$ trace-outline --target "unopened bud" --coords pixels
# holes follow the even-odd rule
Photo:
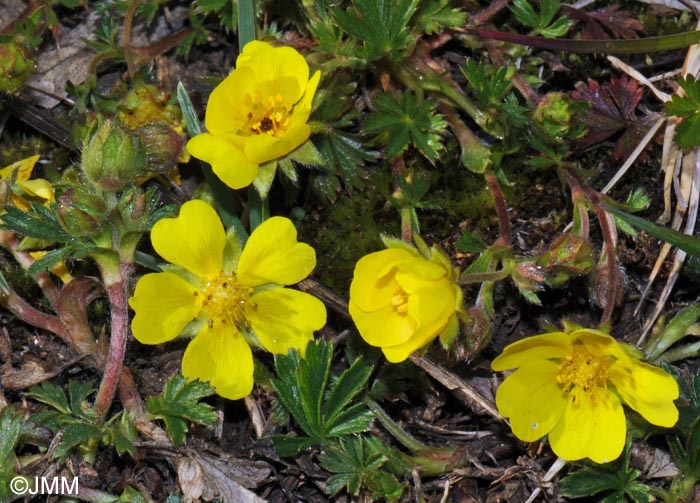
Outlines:
[[[587,274],[594,269],[595,261],[592,248],[588,241],[572,234],[564,234],[555,239],[550,245],[548,250],[543,254],[537,262],[543,269],[547,276],[547,282],[550,286],[559,287],[573,277]]]
[[[95,194],[79,189],[69,189],[58,198],[58,206],[56,214],[60,225],[67,233],[74,237],[90,237],[98,235],[104,221],[107,208],[105,202],[100,195]]]
[[[84,147],[82,158],[82,168],[90,182],[99,189],[106,192],[115,192],[133,183],[141,174],[141,168],[143,164],[143,158],[138,138],[128,133],[118,121],[105,120]]]
[[[145,171],[153,173],[166,173],[172,170],[183,156],[183,151],[185,143],[185,137],[174,130],[171,126],[164,122],[154,122],[138,128],[134,132],[140,139],[145,159]]]

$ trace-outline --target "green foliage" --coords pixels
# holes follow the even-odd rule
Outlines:
[[[86,398],[95,391],[91,384],[70,380],[68,386],[68,396],[61,387],[47,381],[42,382],[39,386],[34,386],[27,392],[28,396],[55,409],[33,416],[36,423],[47,427],[61,437],[52,455],[61,463],[72,451],[77,450],[87,462],[92,462],[99,444],[113,445],[119,454],[127,452],[133,454],[134,448],[132,443],[137,437],[132,416],[126,413],[116,415],[103,425],[97,421],[97,412],[93,409]]]
[[[67,242],[71,240],[71,236],[62,229],[55,214],[51,209],[39,204],[32,204],[31,209],[27,212],[11,206],[6,207],[6,212],[3,216],[0,227],[14,231],[22,235],[36,238],[53,242]]]
[[[467,253],[480,253],[486,249],[487,245],[480,236],[476,234],[469,231],[464,231],[458,240],[456,241],[455,246],[461,251]]]
[[[420,235],[420,224],[417,213],[417,209],[437,209],[440,207],[437,201],[422,201],[429,189],[429,182],[428,175],[423,173],[411,173],[404,177],[402,176],[397,179],[398,188],[394,193],[392,197],[392,201],[401,214],[408,212],[413,232]]]
[[[677,247],[691,255],[696,256],[700,256],[700,238],[684,234],[667,227],[660,225],[640,217],[625,212],[621,210],[607,205],[603,205],[604,209],[608,212],[612,213],[616,217],[652,235]]]
[[[212,387],[207,384],[197,380],[189,381],[179,374],[175,374],[167,382],[161,395],[148,398],[147,410],[153,417],[161,419],[165,422],[166,429],[174,444],[179,445],[184,442],[187,429],[187,423],[192,422],[207,425],[214,424],[217,420],[216,413],[210,405],[199,403],[201,399],[211,395],[214,391]]]
[[[503,66],[497,68],[469,58],[461,69],[474,96],[477,105],[487,118],[484,127],[487,132],[503,140],[501,148],[504,154],[512,153],[520,149],[525,137],[525,127],[528,121],[528,110],[519,104],[516,96],[511,92],[512,86],[512,78],[516,68]]]
[[[313,137],[313,142],[328,164],[322,172],[312,172],[312,184],[328,201],[335,202],[343,184],[349,189],[365,187],[365,173],[362,168],[366,162],[377,160],[378,153],[367,148],[363,143],[363,137],[351,131],[361,115],[354,105],[357,83],[351,80],[351,74],[346,72],[336,72],[326,82],[326,86],[317,92],[319,105],[313,112],[312,119],[321,123]]]
[[[517,20],[532,29],[531,35],[540,34],[548,38],[562,37],[572,25],[572,21],[563,16],[554,21],[554,17],[560,9],[560,0],[543,0],[539,1],[540,11],[538,14],[527,0],[514,0],[512,10]]]
[[[665,104],[665,113],[684,118],[676,127],[675,142],[683,148],[689,148],[700,146],[700,82],[696,81],[692,75],[689,75],[684,78],[679,80],[679,84],[685,92],[685,97],[675,94],[671,100]]]
[[[605,492],[613,491],[597,501],[604,503],[611,503],[624,502],[626,497],[636,503],[650,503],[656,500],[649,487],[636,480],[640,477],[640,471],[629,467],[630,451],[630,442],[628,441],[623,455],[615,461],[611,463],[597,465],[592,463],[586,465],[582,470],[572,473],[561,480],[560,486],[561,494],[571,498],[579,498],[593,496]]]
[[[360,45],[357,50],[358,55],[370,61],[386,58],[392,61],[400,60],[408,54],[412,48],[415,39],[407,25],[419,5],[419,0],[352,0],[352,6],[346,10],[336,9],[332,11],[332,16],[342,30],[359,41]]]
[[[388,502],[395,502],[400,500],[406,485],[402,483],[386,468],[392,468],[392,465],[402,465],[397,456],[377,438],[373,436],[366,438],[359,436],[352,436],[327,445],[319,459],[321,466],[325,469],[335,474],[327,480],[326,493],[333,496],[345,487],[352,496],[358,496],[364,485],[370,493],[374,502],[383,497]]]
[[[330,440],[360,432],[366,431],[372,418],[371,412],[361,403],[351,403],[357,394],[361,392],[368,380],[372,367],[359,358],[337,378],[331,378],[330,371],[333,349],[333,345],[325,341],[309,342],[303,359],[295,349],[287,355],[275,355],[275,366],[277,377],[272,383],[279,396],[281,402],[307,436],[274,436],[273,442],[280,456],[293,456],[314,445],[324,445]]]
[[[370,133],[378,134],[377,142],[385,143],[385,157],[393,158],[403,153],[410,144],[416,148],[433,164],[438,160],[440,151],[443,147],[441,137],[445,132],[447,125],[441,115],[434,112],[436,104],[429,100],[424,100],[419,103],[418,97],[408,90],[401,98],[397,99],[390,93],[382,93],[374,99],[375,112],[370,113],[364,123],[364,130]]]
[[[21,436],[27,427],[24,423],[22,412],[16,409],[12,406],[7,406],[0,411],[0,499],[10,496],[10,489],[8,486],[11,479],[16,475],[14,471],[17,461],[14,453],[15,449],[19,442]]]
[[[233,0],[197,0],[191,4],[197,14],[210,15],[218,19],[220,25],[228,31],[235,31],[238,21],[238,9],[237,2]]]
[[[460,9],[451,7],[448,0],[422,0],[415,15],[411,21],[411,25],[415,27],[422,32],[429,34],[436,33],[445,28],[453,28],[463,26],[466,22],[467,14]]]

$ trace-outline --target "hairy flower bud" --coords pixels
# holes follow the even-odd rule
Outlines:
[[[107,192],[115,192],[131,184],[142,174],[143,156],[138,138],[128,133],[118,121],[105,120],[89,141],[85,144],[82,157],[82,168],[89,181],[100,190]]]
[[[154,122],[138,128],[134,132],[140,139],[145,159],[145,171],[152,173],[166,173],[175,168],[178,162],[183,159],[183,154],[185,143],[185,137],[174,130],[171,126],[164,122]]]
[[[0,92],[14,93],[19,88],[34,71],[35,66],[27,50],[20,44],[14,41],[8,41],[10,42],[0,43]]]
[[[571,277],[588,274],[593,269],[595,262],[591,246],[587,240],[571,234],[564,234],[555,239],[550,245],[548,250],[541,256],[537,263],[542,267],[547,276],[547,282],[550,286],[557,287],[567,282]]]
[[[59,223],[63,229],[73,237],[91,237],[95,236],[99,233],[105,218],[105,214],[107,210],[106,204],[102,197],[96,194],[77,188],[71,188],[58,197],[58,205],[56,213]]]

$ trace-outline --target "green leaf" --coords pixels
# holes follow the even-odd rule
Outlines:
[[[294,349],[287,355],[275,355],[275,366],[277,377],[271,382],[277,392],[281,403],[308,437],[276,437],[272,439],[280,455],[294,455],[311,445],[324,444],[330,439],[367,430],[372,417],[371,412],[361,403],[351,404],[351,402],[364,387],[371,372],[372,367],[361,360],[356,361],[336,379],[330,380],[330,369],[333,352],[333,345],[325,341],[310,342],[306,349],[305,356],[302,360]]]
[[[90,444],[100,440],[102,433],[101,429],[94,425],[81,422],[69,422],[62,430],[61,440],[58,446],[54,452],[54,457],[59,460],[63,460],[74,448],[80,447],[87,448]]]
[[[32,204],[31,209],[26,211],[10,206],[6,207],[6,213],[3,215],[0,227],[14,231],[24,236],[28,236],[55,242],[69,242],[73,238],[62,229],[55,215],[50,209],[38,204]]]
[[[187,91],[182,83],[183,82],[178,82],[177,89],[177,97],[182,113],[183,118],[187,131],[191,137],[195,136],[203,132],[196,111]]]
[[[326,488],[326,493],[333,496],[345,487],[352,496],[358,496],[363,486],[370,490],[374,501],[385,499],[389,501],[397,501],[404,492],[405,484],[400,483],[393,474],[384,469],[393,456],[389,448],[383,445],[380,440],[373,436],[366,439],[362,437],[354,436],[329,444],[319,458],[320,463],[323,468],[335,474],[329,478]]]
[[[603,209],[630,224],[644,231],[677,247],[691,255],[700,256],[700,239],[696,237],[687,235],[666,227],[657,224],[637,216],[625,212],[616,208],[607,205],[603,205]]]
[[[434,112],[436,104],[429,100],[424,100],[419,105],[417,96],[411,92],[407,92],[397,101],[391,93],[380,94],[374,100],[376,111],[369,114],[364,124],[364,130],[370,133],[379,133],[378,140],[385,142],[385,154],[388,159],[398,156],[411,144],[415,147],[432,163],[438,160],[439,152],[442,148],[441,135],[445,132],[447,125],[443,118]]]
[[[401,59],[415,40],[411,35],[408,24],[418,5],[420,0],[352,0],[352,6],[346,10],[339,8],[333,10],[332,15],[341,29],[361,43],[359,54],[369,60],[374,60],[386,57],[393,61]]]
[[[540,7],[539,15],[530,4],[525,0],[514,0],[512,7],[513,14],[519,22],[533,29],[532,34],[541,34],[545,37],[549,38],[560,37],[566,33],[573,23],[573,22],[564,16],[551,23],[560,8],[560,0],[541,0],[539,5]]]
[[[176,373],[166,384],[162,394],[158,396],[150,397],[147,403],[147,409],[154,417],[162,419],[165,423],[167,431],[174,443],[178,445],[184,442],[188,422],[192,422],[207,425],[214,424],[217,420],[217,416],[211,405],[199,403],[201,399],[213,394],[213,388],[207,384],[197,380],[191,381]]]
[[[424,33],[431,34],[439,32],[447,28],[453,28],[463,26],[466,22],[467,14],[460,9],[450,7],[447,0],[425,0],[420,3],[418,10],[411,21],[411,24]]]
[[[665,104],[665,114],[672,115],[684,118],[684,120],[677,125],[675,139],[679,146],[685,148],[689,148],[700,145],[700,82],[696,81],[693,76],[689,75],[683,79],[679,80],[679,84],[685,92],[684,96],[675,94],[672,99]]]
[[[60,387],[48,381],[44,381],[40,385],[31,387],[27,393],[27,395],[41,402],[51,406],[60,412],[66,414],[71,414],[71,408],[64,390]]]
[[[2,271],[0,271],[0,294],[2,295],[6,295],[10,292],[9,285],[7,281],[2,273]]]
[[[94,419],[96,416],[96,412],[91,407],[86,398],[95,390],[90,382],[81,383],[75,380],[69,380],[69,393],[70,409],[73,416],[89,419]]]
[[[488,245],[486,244],[480,236],[474,233],[465,230],[455,244],[458,249],[463,252],[468,253],[479,253],[486,249]]]

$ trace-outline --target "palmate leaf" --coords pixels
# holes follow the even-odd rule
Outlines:
[[[198,402],[213,393],[213,388],[206,383],[197,380],[191,381],[177,374],[168,380],[161,395],[148,398],[147,409],[150,414],[164,421],[169,435],[176,445],[184,442],[188,421],[200,424],[214,424],[217,420],[216,413],[210,405]]]
[[[341,29],[362,43],[359,53],[368,60],[375,60],[384,57],[393,60],[401,59],[405,51],[414,40],[408,27],[409,21],[416,10],[419,0],[352,0],[352,6],[346,10],[338,8],[332,11],[332,15]]]
[[[55,215],[50,209],[38,204],[32,204],[31,209],[27,212],[11,206],[6,208],[6,212],[2,218],[2,223],[0,227],[14,231],[22,235],[55,242],[68,242],[73,238],[62,229]]]
[[[427,159],[433,163],[437,160],[442,149],[441,135],[445,132],[447,126],[442,116],[433,112],[435,105],[431,100],[425,100],[419,103],[416,95],[411,92],[406,92],[402,99],[397,100],[393,95],[386,93],[378,95],[374,100],[376,111],[369,114],[364,124],[364,130],[370,133],[379,133],[378,140],[385,141],[385,154],[388,159],[398,156],[411,144],[419,150]]]
[[[693,76],[689,75],[686,78],[679,80],[679,85],[685,90],[685,96],[674,95],[671,101],[667,102],[665,106],[665,110],[666,114],[684,118],[676,127],[675,141],[683,148],[690,148],[700,145],[700,82],[696,81]]]
[[[310,446],[324,443],[331,439],[367,430],[372,416],[371,412],[361,403],[351,404],[356,395],[363,389],[373,368],[361,359],[357,360],[335,380],[331,379],[330,370],[333,348],[330,343],[323,341],[308,344],[303,360],[295,350],[286,355],[278,355],[274,358],[277,377],[272,382],[281,402],[307,436],[303,437],[293,437],[277,436],[272,438],[280,456],[293,456]]]

